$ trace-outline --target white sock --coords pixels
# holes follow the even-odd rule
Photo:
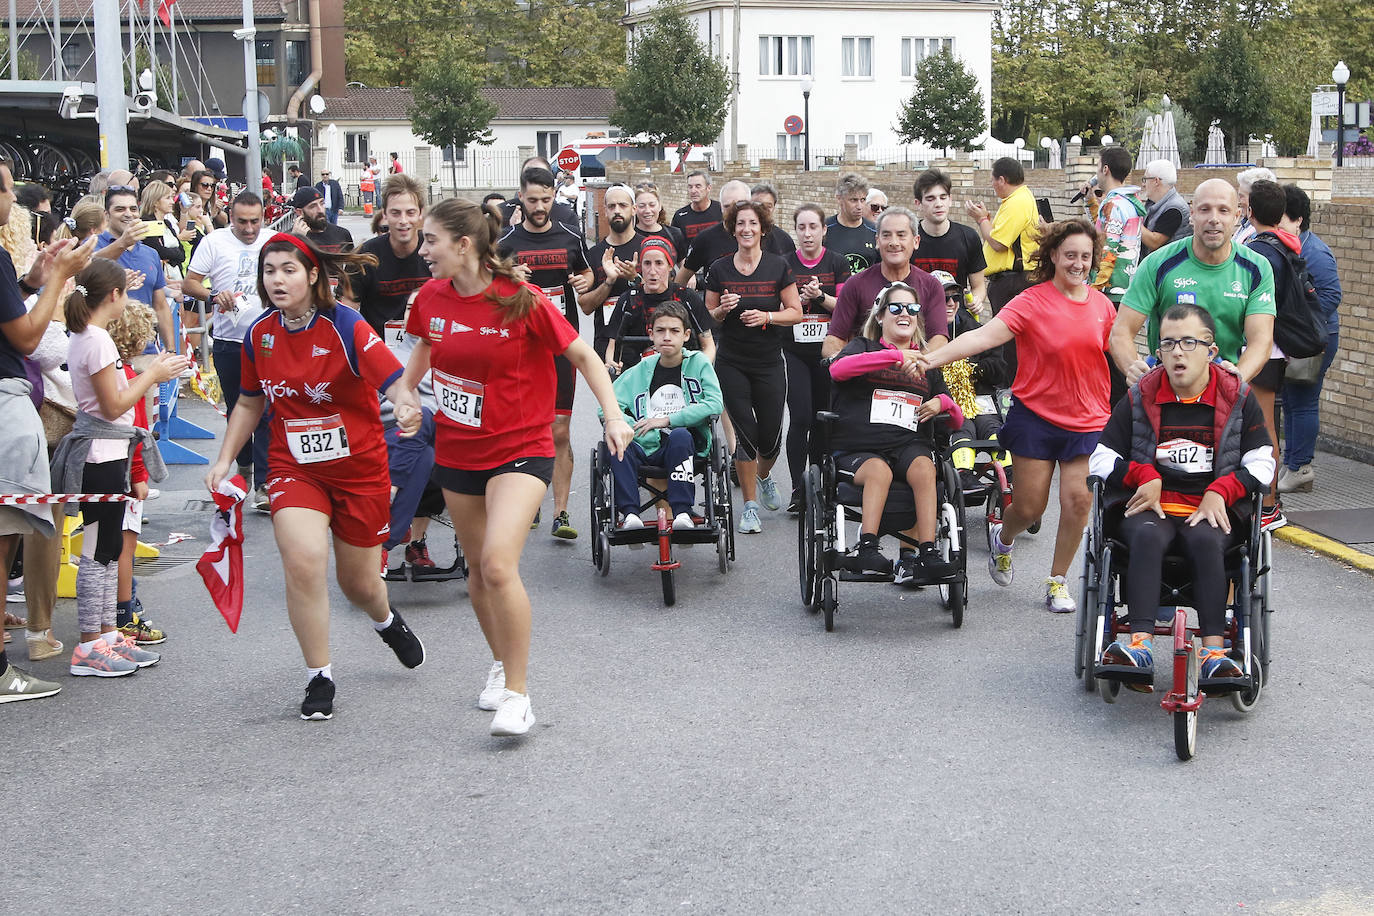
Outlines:
[[[394,612],[389,612],[387,618],[383,621],[379,622],[375,621],[372,622],[374,629],[380,632],[390,627],[395,617]]]
[[[308,681],[312,680],[317,675],[322,675],[327,679],[332,681],[332,665],[327,665],[321,668],[307,668],[308,674]]]
[[[102,633],[102,638],[111,646],[116,645],[120,640],[121,635],[118,630],[107,632]]]
[[[90,650],[94,648],[102,641],[102,637],[97,637],[96,639],[80,643],[80,646],[85,649]]]

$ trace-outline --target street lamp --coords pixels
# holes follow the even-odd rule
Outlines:
[[[1344,98],[1345,88],[1351,75],[1349,69],[1342,60],[1338,62],[1332,72],[1332,78],[1337,88],[1338,97],[1337,112],[1338,121],[1337,128],[1336,153],[1336,165],[1339,167],[1343,165],[1344,125]]]
[[[804,170],[810,171],[810,155],[809,134],[810,130],[809,107],[809,98],[815,82],[809,77],[800,82],[804,100],[803,127],[804,151]]]

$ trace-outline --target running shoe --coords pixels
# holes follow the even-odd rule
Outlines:
[[[119,628],[122,635],[131,638],[139,645],[157,645],[165,642],[167,637],[164,631],[153,627],[135,611],[131,624]]]
[[[1077,609],[1076,602],[1069,592],[1064,576],[1056,576],[1046,579],[1046,605],[1048,610],[1053,613],[1074,613]]]
[[[1145,633],[1133,633],[1129,643],[1113,642],[1103,651],[1100,662],[1101,666],[1111,666],[1134,669],[1141,674],[1137,680],[1133,674],[1129,680],[1125,675],[1118,676],[1113,674],[1105,675],[1125,682],[1127,688],[1136,692],[1149,693],[1153,692],[1153,672],[1152,635]]]
[[[24,588],[24,581],[22,577],[16,578],[7,582],[6,603],[24,603],[26,599]]]
[[[410,629],[400,614],[392,608],[392,622],[386,629],[378,631],[379,636],[393,651],[404,666],[413,669],[422,665],[425,659],[425,650],[420,640]]]
[[[678,531],[693,530],[696,528],[696,523],[689,512],[681,512],[676,515],[672,524],[673,529]]]
[[[899,558],[894,567],[894,584],[905,584],[914,580],[919,560],[917,552],[909,548],[903,547],[899,553]]]
[[[787,515],[796,516],[800,514],[804,507],[804,498],[802,494],[794,491],[786,508]]]
[[[967,494],[974,493],[979,493],[984,489],[984,485],[975,471],[971,469],[959,469],[958,474],[962,491]]]
[[[1261,525],[1262,531],[1272,531],[1285,526],[1288,522],[1282,510],[1281,504],[1276,502],[1274,506],[1267,508],[1262,508],[1261,517]]]
[[[79,644],[72,654],[69,671],[74,676],[121,677],[135,673],[139,669],[135,663],[114,652],[112,648],[102,638],[97,640],[89,647]]]
[[[480,693],[477,702],[477,708],[486,711],[493,711],[497,710],[505,693],[505,675],[502,661],[494,661],[488,673],[486,684]]]
[[[760,533],[762,529],[759,514],[759,508],[757,502],[747,501],[738,523],[738,531],[742,533]]]
[[[305,697],[300,708],[300,719],[311,721],[330,720],[333,714],[332,707],[335,694],[335,683],[321,673],[315,675],[307,685]]]
[[[0,703],[7,703],[52,696],[59,692],[61,688],[58,684],[37,678],[9,663],[0,676]]]
[[[64,645],[52,635],[51,628],[36,634],[31,632],[27,634],[28,657],[30,661],[40,661],[57,656],[63,651]]]
[[[884,576],[892,573],[892,563],[882,552],[877,538],[869,536],[862,539],[858,545],[847,553],[843,561],[844,568],[850,572],[862,575]]]
[[[923,547],[919,553],[918,562],[918,570],[923,571],[928,582],[936,582],[945,579],[955,571],[954,564],[946,560],[932,543]],[[921,580],[918,576],[917,582],[921,585]]]
[[[1205,680],[1216,679],[1239,678],[1244,677],[1244,673],[1239,663],[1228,655],[1223,647],[1209,647],[1199,646],[1199,652],[1200,668],[1199,677]]]
[[[565,511],[558,513],[551,527],[551,532],[554,537],[564,539],[575,539],[579,536],[577,530],[571,525],[569,513]]]
[[[490,733],[494,736],[522,736],[536,723],[528,695],[505,690],[502,698],[491,723]]]
[[[757,480],[759,501],[764,508],[770,511],[776,511],[782,506],[779,489],[775,481],[770,477],[761,477]]]
[[[1315,473],[1310,463],[1295,470],[1285,467],[1280,472],[1277,484],[1278,493],[1305,492],[1312,492],[1315,479]]]
[[[111,645],[111,649],[120,656],[134,663],[137,667],[142,668],[154,666],[160,662],[160,654],[140,648],[134,639],[122,635],[119,641]]]
[[[405,562],[413,567],[425,569],[434,569],[436,565],[429,556],[427,548],[427,543],[424,537],[409,543],[405,550]]]
[[[988,562],[989,573],[994,582],[1000,586],[1009,586],[1013,580],[1014,572],[1012,565],[1012,552],[1014,545],[1009,546],[1002,543],[1000,536],[1003,527],[1001,523],[993,523],[990,530],[992,549]]]
[[[270,512],[270,500],[266,485],[255,488],[253,495],[253,508],[258,511],[263,512]]]
[[[541,525],[542,508],[536,510],[536,513],[530,526],[531,531],[536,529]]]
[[[645,527],[643,521],[637,514],[631,513],[626,513],[621,518],[619,525],[619,529],[623,531],[641,530]]]

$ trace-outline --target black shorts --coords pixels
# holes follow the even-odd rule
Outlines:
[[[555,407],[555,416],[569,417],[573,409],[576,386],[576,372],[571,362],[563,356],[554,356],[557,381]]]
[[[453,469],[436,463],[431,476],[442,489],[464,495],[484,495],[489,481],[496,476],[511,473],[524,474],[538,478],[547,485],[553,479],[554,457],[524,457],[490,469],[474,470]]]
[[[1250,381],[1251,386],[1272,392],[1277,391],[1282,385],[1287,365],[1287,358],[1271,358],[1257,374]]]
[[[910,465],[921,456],[934,461],[934,452],[930,446],[921,442],[913,442],[898,449],[884,452],[868,451],[838,452],[834,457],[837,468],[856,474],[864,462],[873,458],[883,460],[892,470],[894,479],[904,482]]]

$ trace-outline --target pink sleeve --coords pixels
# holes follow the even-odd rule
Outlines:
[[[948,425],[951,431],[957,431],[965,424],[965,417],[959,405],[947,393],[938,395],[941,402],[943,410],[946,412]]]
[[[901,352],[893,348],[887,348],[883,350],[863,352],[837,358],[830,364],[830,374],[835,381],[848,380],[872,371],[884,368],[901,362]]]

